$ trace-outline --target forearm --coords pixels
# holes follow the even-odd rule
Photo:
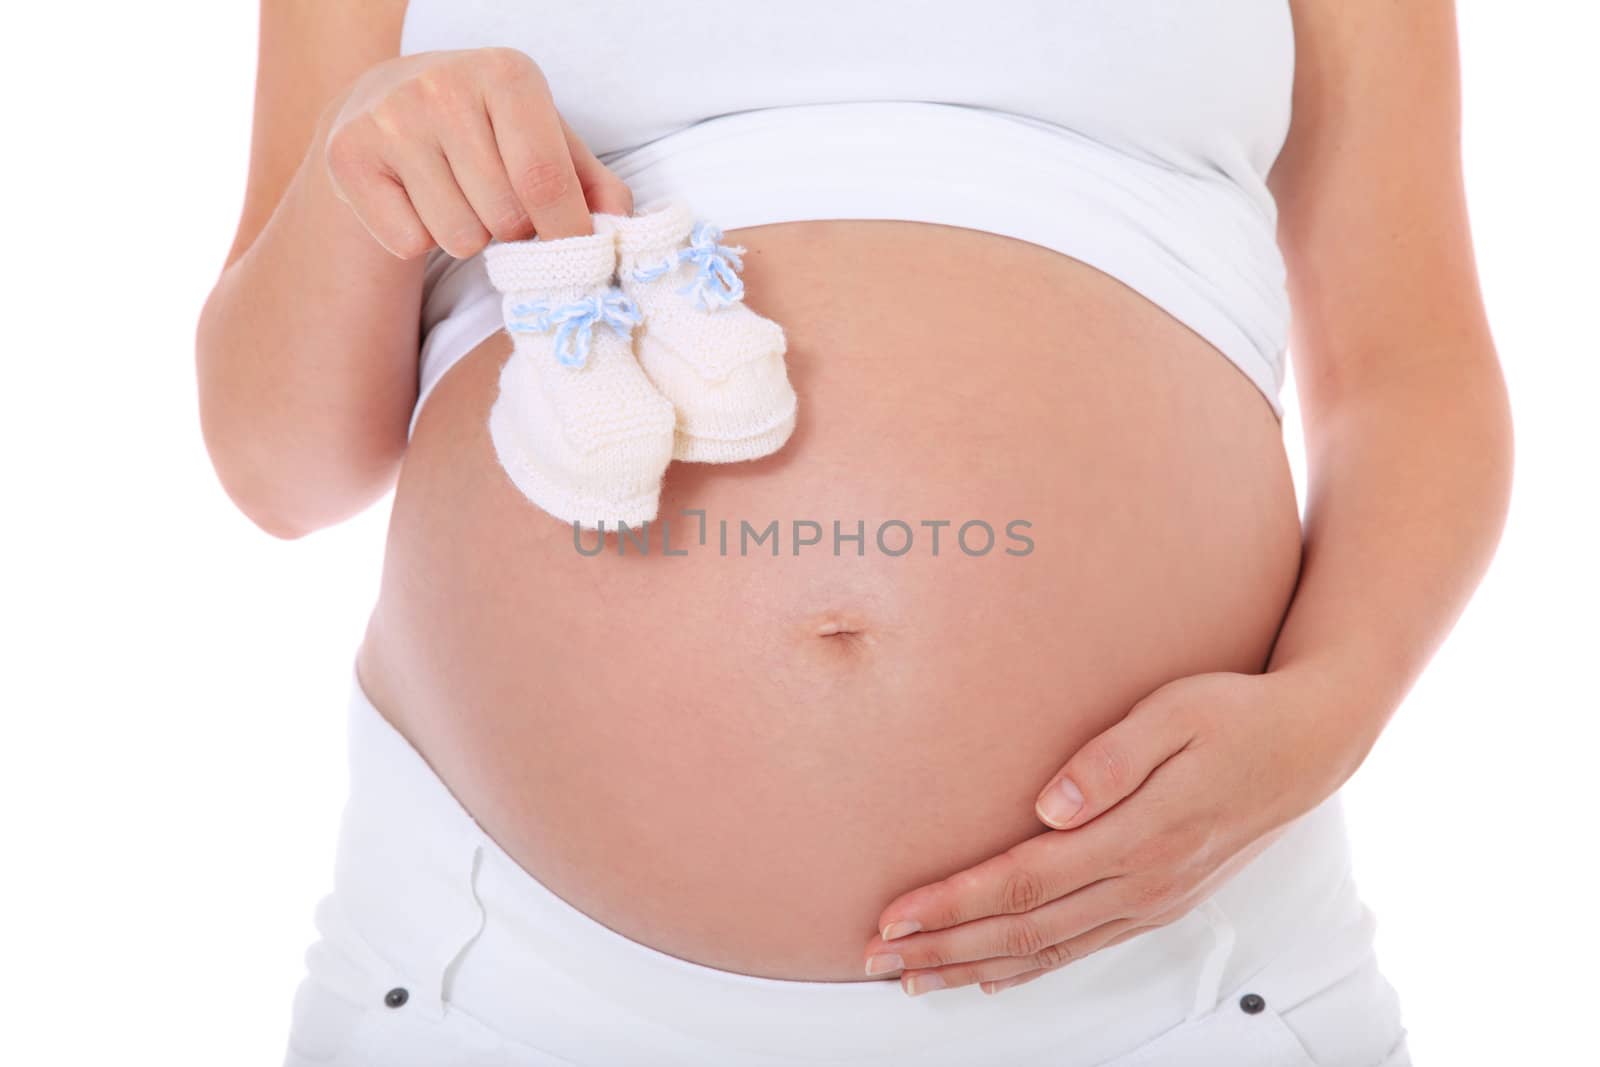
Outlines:
[[[1304,554],[1299,584],[1269,660],[1268,671],[1296,674],[1318,696],[1304,705],[1317,721],[1307,724],[1324,759],[1322,791],[1329,794],[1357,770],[1394,712],[1461,613],[1488,566],[1500,537],[1509,504],[1512,469],[1512,428],[1505,386],[1491,351],[1471,362],[1418,370],[1345,400],[1338,409],[1308,418],[1308,480]]]
[[[217,474],[233,501],[259,525],[278,536],[295,536],[353,515],[388,489],[402,454],[415,391],[422,259],[401,261],[379,245],[333,189],[322,156],[329,114],[325,113],[307,154],[271,218],[248,249],[224,270],[200,317],[195,341],[202,431]]]

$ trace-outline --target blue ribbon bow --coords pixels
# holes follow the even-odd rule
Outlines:
[[[742,268],[743,247],[721,245],[722,229],[702,219],[693,226],[688,246],[677,250],[655,267],[634,269],[633,277],[642,283],[657,278],[684,262],[694,265],[695,272],[689,283],[677,291],[684,293],[693,293],[696,304],[709,311],[735,303],[744,296],[743,283],[736,272]]]
[[[541,333],[556,328],[555,351],[557,360],[564,366],[580,367],[587,361],[593,329],[597,324],[608,326],[625,338],[643,319],[636,304],[615,285],[606,290],[583,300],[556,306],[545,303],[518,304],[510,310],[518,318],[508,323],[508,329],[514,332]]]

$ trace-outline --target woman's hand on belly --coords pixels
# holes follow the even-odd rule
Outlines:
[[[910,995],[975,983],[993,994],[1185,916],[1271,843],[1279,830],[1336,790],[1345,760],[1321,710],[1331,704],[1297,675],[1217,672],[1184,677],[1163,685],[1133,707],[1127,716],[1083,745],[1039,795],[1038,816],[1057,829],[1028,839],[987,861],[895,898],[879,916],[879,933],[866,946],[867,974],[901,973],[902,986]]]

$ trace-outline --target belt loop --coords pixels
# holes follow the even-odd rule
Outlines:
[[[1213,946],[1202,963],[1196,986],[1195,998],[1185,1021],[1192,1021],[1210,1012],[1217,1005],[1220,994],[1220,984],[1224,969],[1230,958],[1236,941],[1236,932],[1233,924],[1221,907],[1214,899],[1208,899],[1195,909],[1206,922],[1213,939]]]
[[[486,913],[479,891],[479,873],[482,862],[482,845],[473,843],[470,847],[466,875],[465,895],[470,900],[472,908],[472,920],[470,930],[459,943],[452,955],[445,960],[444,966],[439,975],[437,994],[441,1006],[448,1005],[451,999],[451,988],[455,974],[464,956],[482,933],[486,923]]]

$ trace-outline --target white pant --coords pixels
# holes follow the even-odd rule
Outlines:
[[[334,891],[317,906],[318,940],[307,953],[308,972],[295,997],[286,1067],[547,1067],[567,1065],[798,1067],[802,1065],[954,1065],[1035,1063],[1074,1067],[1409,1067],[1397,994],[1378,969],[1372,943],[1376,919],[1355,893],[1339,796],[1314,809],[1186,917],[990,998],[972,985],[910,999],[895,981],[815,982],[758,978],[697,965],[632,941],[582,914],[521,869],[481,830],[419,755],[352,685],[349,726],[350,786],[336,862]]]

